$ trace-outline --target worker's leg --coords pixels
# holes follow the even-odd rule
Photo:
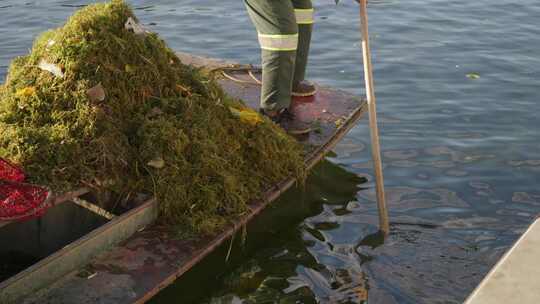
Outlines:
[[[250,16],[257,30],[260,44],[262,51],[262,66],[263,70],[262,77],[261,102],[261,108],[266,111],[276,111],[284,108],[288,108],[290,104],[294,69],[298,42],[298,29],[291,0],[244,0]]]
[[[306,68],[310,46],[312,31],[314,21],[313,14],[313,8],[311,0],[292,0],[294,8],[296,20],[298,26],[299,36],[294,77],[294,85],[296,85],[305,79]]]

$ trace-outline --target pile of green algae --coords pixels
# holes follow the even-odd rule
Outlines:
[[[188,234],[211,234],[247,210],[247,203],[260,195],[269,186],[289,176],[303,177],[304,167],[302,147],[270,121],[246,109],[242,103],[227,96],[210,76],[182,63],[156,34],[135,32],[124,27],[128,19],[137,20],[129,6],[122,1],[90,5],[76,12],[63,27],[46,32],[37,38],[29,55],[16,58],[11,63],[5,83],[0,88],[0,157],[20,165],[29,176],[31,182],[49,186],[56,192],[68,191],[85,185],[101,191],[110,191],[124,198],[139,192],[154,194],[159,201],[161,220],[178,226]],[[56,69],[43,68],[43,63]]]

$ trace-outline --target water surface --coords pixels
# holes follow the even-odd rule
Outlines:
[[[240,244],[238,235],[227,262],[228,244],[155,299],[155,303],[357,303],[367,300],[371,303],[461,303],[498,259],[527,227],[540,211],[539,87],[540,83],[540,2],[533,0],[511,1],[467,0],[372,0],[369,9],[387,196],[392,218],[392,233],[384,244],[376,233],[377,216],[369,148],[369,132],[365,118],[338,146],[331,157],[317,168],[303,191],[290,191],[249,229],[245,244]],[[244,62],[259,62],[256,34],[247,17],[242,1],[181,0],[131,1],[144,25],[159,33],[174,49]],[[345,0],[337,7],[332,0],[315,0],[316,22],[308,75],[312,80],[363,95],[357,4]],[[38,33],[61,24],[77,7],[90,2],[49,0],[35,1],[0,0],[0,79],[4,78],[10,59],[27,52]],[[480,75],[477,80],[466,76],[471,74]]]

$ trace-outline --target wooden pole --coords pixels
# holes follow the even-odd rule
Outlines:
[[[371,54],[369,40],[367,9],[367,0],[360,0],[361,37],[363,57],[365,83],[368,106],[370,131],[372,151],[376,181],[376,189],[379,217],[380,230],[384,233],[385,237],[389,232],[389,222],[385,196],[383,175],[380,149],[378,125],[377,123],[376,102],[372,69]]]

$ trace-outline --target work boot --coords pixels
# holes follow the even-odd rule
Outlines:
[[[317,91],[315,85],[308,81],[304,80],[294,84],[293,83],[292,96],[299,97],[309,97],[315,95]]]
[[[266,111],[261,108],[260,113],[270,118],[273,122],[277,124],[285,130],[288,134],[293,135],[300,135],[307,134],[311,131],[311,127],[307,124],[296,119],[295,115],[286,108],[276,111]]]

